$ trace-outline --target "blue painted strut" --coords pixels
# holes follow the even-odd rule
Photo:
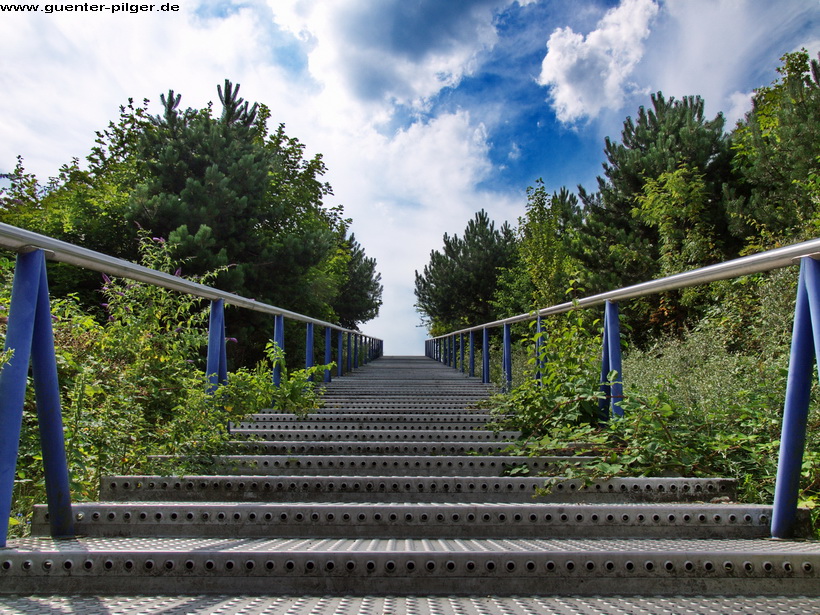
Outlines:
[[[325,327],[325,358],[324,360],[325,364],[330,364],[332,361],[332,329]],[[324,382],[331,382],[331,378],[332,378],[330,369],[329,368],[324,371]]]
[[[511,340],[511,326],[508,322],[503,325],[503,346],[502,363],[504,378],[504,391],[509,392],[512,387],[512,363]]]
[[[274,315],[274,344],[284,352],[284,315]],[[274,366],[273,373],[273,382],[278,388],[281,384],[282,367],[278,364]]]
[[[0,372],[0,531],[0,547],[5,547],[19,444],[28,371],[31,362],[40,432],[51,533],[53,537],[72,537],[74,533],[59,391],[44,251],[38,250],[18,255],[14,279],[7,331],[5,349],[13,351],[13,356]]]
[[[805,443],[811,386],[815,360],[820,366],[820,263],[809,257],[803,257],[801,261],[798,285],[782,430],[771,527],[772,536],[776,538],[790,538],[793,534],[797,511],[803,454]]]
[[[620,335],[618,308],[617,303],[606,301],[605,308],[603,342],[602,355],[601,382],[600,389],[605,397],[599,401],[599,407],[601,418],[605,420],[609,418],[610,412],[616,416],[623,416],[623,410],[620,405],[620,401],[623,397],[622,370]],[[609,375],[613,371],[617,373],[615,381],[609,383]]]
[[[206,370],[206,374],[210,383],[209,392],[213,392],[220,385],[227,383],[227,366],[224,309],[224,302],[221,298],[211,302]]]

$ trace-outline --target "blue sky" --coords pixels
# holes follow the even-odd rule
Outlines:
[[[149,98],[156,113],[160,94],[174,88],[185,106],[200,107],[217,99],[215,86],[227,78],[241,84],[243,97],[270,106],[272,126],[284,121],[288,133],[306,144],[308,154],[323,153],[335,194],[328,205],[343,204],[367,253],[377,259],[386,290],[381,316],[363,329],[385,340],[388,354],[421,354],[424,334],[413,306],[413,274],[428,262],[430,250],[440,248],[443,233],[461,233],[474,212],[484,207],[497,222],[515,222],[524,211],[526,188],[542,177],[549,189],[593,187],[601,168],[604,137],[618,138],[624,120],[659,90],[668,96],[703,95],[708,116],[723,112],[730,128],[748,109],[752,90],[772,82],[780,55],[803,47],[820,52],[820,3],[816,0],[321,0],[260,0],[197,2],[180,1],[177,13],[5,12],[0,20],[0,173],[9,171],[20,153],[29,169],[45,180],[73,157],[84,158],[93,144],[94,132],[105,127],[127,100]]]

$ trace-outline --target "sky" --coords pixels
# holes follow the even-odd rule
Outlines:
[[[446,233],[460,235],[477,210],[485,209],[497,224],[515,224],[526,208],[526,189],[542,177],[548,190],[594,188],[602,166],[604,137],[619,138],[624,120],[649,103],[651,93],[661,91],[667,96],[702,95],[709,118],[723,112],[729,130],[749,109],[753,89],[772,83],[781,55],[805,47],[815,58],[820,50],[820,0],[216,0],[211,2],[181,1],[157,4],[107,3],[98,11],[66,11],[67,4],[0,4],[0,173],[10,172],[21,154],[26,168],[44,181],[72,159],[87,157],[96,133],[117,117],[120,105],[149,98],[149,111],[159,114],[159,95],[172,89],[182,95],[182,107],[201,108],[218,99],[216,87],[227,78],[240,85],[243,98],[269,106],[271,127],[284,122],[287,134],[305,144],[308,157],[321,152],[334,193],[327,205],[343,205],[358,241],[376,262],[385,288],[380,317],[362,326],[364,333],[384,340],[386,355],[422,355],[425,331],[414,305],[414,280]]]

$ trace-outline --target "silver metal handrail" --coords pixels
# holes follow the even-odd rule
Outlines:
[[[0,222],[0,248],[5,248],[17,252],[29,249],[43,249],[49,260],[67,263],[113,276],[126,278],[155,285],[168,289],[204,298],[212,301],[222,299],[226,305],[231,305],[273,315],[281,315],[289,319],[356,334],[361,332],[342,327],[338,325],[310,317],[191,281],[59,240]]]
[[[531,320],[539,316],[548,316],[567,312],[577,308],[584,308],[611,302],[616,302],[653,294],[772,270],[795,264],[795,259],[815,254],[820,252],[820,238],[787,246],[662,278],[583,298],[573,302],[567,302],[527,313],[451,332],[430,339],[441,339],[460,334]]]

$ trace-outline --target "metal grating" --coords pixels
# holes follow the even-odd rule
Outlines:
[[[327,537],[437,537],[468,536],[472,538],[619,537],[664,537],[671,533],[680,538],[765,537],[769,535],[770,506],[728,504],[717,506],[690,504],[653,505],[481,504],[340,504],[242,504],[208,503],[199,504],[109,503],[75,504],[73,508],[77,533],[88,536],[217,536],[246,538],[296,536]],[[32,532],[44,537],[49,532],[47,508],[41,505],[35,508]],[[810,536],[808,511],[802,510],[803,535]]]
[[[147,613],[161,613],[165,615],[200,615],[211,614],[234,615],[724,615],[741,613],[745,615],[820,615],[820,598],[796,597],[637,597],[625,596],[603,597],[488,597],[342,596],[263,596],[193,595],[189,596],[156,596],[64,597],[46,596],[0,597],[0,615],[77,615],[143,615]]]
[[[447,502],[467,501],[532,503],[537,495],[538,501],[555,502],[580,501],[589,502],[650,501],[698,501],[720,497],[734,498],[736,484],[732,479],[662,478],[615,478],[587,483],[582,480],[560,480],[548,494],[538,495],[538,489],[544,486],[545,478],[491,477],[449,477],[287,476],[270,477],[250,475],[230,476],[188,476],[182,477],[136,476],[102,477],[101,499],[115,501],[131,500],[138,501],[289,501],[380,501]]]

